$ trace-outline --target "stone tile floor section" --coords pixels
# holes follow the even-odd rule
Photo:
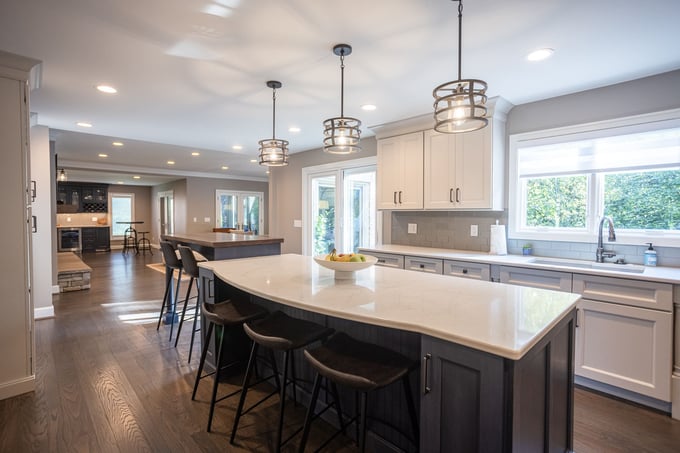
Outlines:
[[[60,252],[57,256],[58,278],[58,283],[60,292],[66,292],[82,290],[91,288],[91,273],[92,269],[87,265],[73,252]]]

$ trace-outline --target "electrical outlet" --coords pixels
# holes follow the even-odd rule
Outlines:
[[[417,234],[417,224],[411,223],[409,223],[408,226],[408,234]]]
[[[470,236],[473,237],[477,237],[478,235],[478,225],[471,225],[470,228]]]
[[[193,217],[193,222],[196,223],[197,221],[197,217]]]
[[[210,217],[204,217],[204,222],[206,223],[210,223]]]

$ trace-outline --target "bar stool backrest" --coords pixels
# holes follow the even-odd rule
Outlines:
[[[189,275],[190,277],[197,278],[199,277],[199,269],[197,265],[197,261],[195,257],[192,249],[186,246],[177,246],[181,257],[182,264],[185,274]]]
[[[169,241],[160,241],[160,245],[163,255],[166,266],[170,268],[177,269],[182,269],[182,262],[178,259],[173,246]]]

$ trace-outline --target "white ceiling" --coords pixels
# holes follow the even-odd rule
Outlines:
[[[77,0],[2,0],[0,19],[0,49],[42,60],[42,85],[31,94],[31,110],[38,113],[38,122],[52,128],[60,161],[71,168],[108,170],[114,180],[124,167],[128,172],[152,175],[182,174],[265,177],[265,169],[248,161],[257,156],[257,140],[271,138],[271,91],[264,82],[278,79],[284,85],[277,93],[277,137],[290,140],[291,153],[321,147],[323,119],[340,115],[340,59],[331,52],[334,43],[350,43],[355,50],[345,61],[345,113],[363,121],[364,135],[371,135],[370,126],[431,112],[433,87],[457,77],[457,3],[446,0],[123,0],[107,1]],[[466,0],[463,19],[463,77],[485,79],[490,96],[503,96],[515,105],[646,76],[680,68],[680,3],[676,0],[543,0]],[[527,52],[543,47],[555,48],[553,58],[534,64],[525,59]],[[103,82],[117,87],[118,95],[103,95],[93,87]],[[202,12],[208,7],[221,7],[228,15],[220,17]],[[379,109],[368,113],[359,108],[364,103],[376,104]],[[75,125],[79,121],[89,121],[95,126],[85,131]],[[115,139],[126,143],[120,150],[110,146]],[[287,131],[290,125],[302,128],[298,134]],[[231,150],[236,143],[244,146],[240,152]],[[165,163],[171,158],[177,162],[172,168]],[[189,155],[197,149],[202,156]]]

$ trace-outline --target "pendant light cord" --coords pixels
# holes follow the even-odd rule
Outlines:
[[[342,50],[341,53],[340,57],[341,65],[341,117],[344,118],[344,67],[345,69],[344,60],[344,50]]]
[[[458,80],[462,80],[462,56],[461,58],[462,50],[462,15],[463,7],[462,0],[457,0],[459,1],[458,10]]]
[[[273,101],[273,110],[272,108],[273,113],[272,118],[273,116],[272,123],[272,139],[275,139],[275,128],[276,108],[276,88],[273,88],[273,93],[272,97]]]

